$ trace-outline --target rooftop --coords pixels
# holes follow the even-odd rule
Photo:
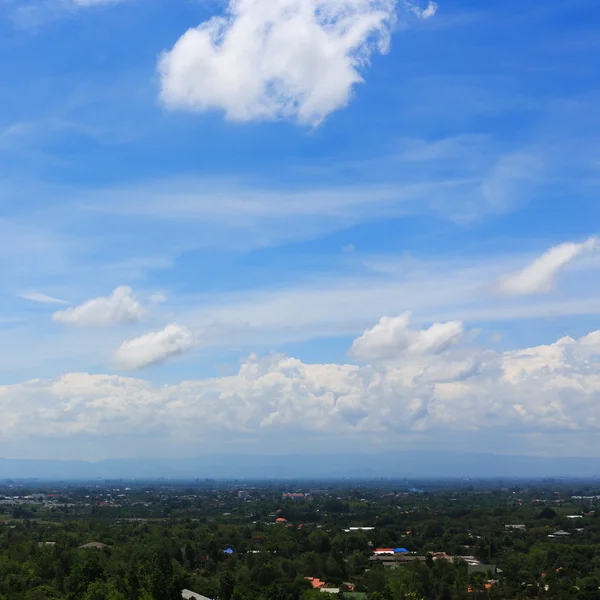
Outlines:
[[[211,599],[186,589],[185,589],[183,590],[182,591],[182,598],[186,600],[211,600]]]
[[[78,547],[84,549],[92,548],[102,550],[108,548],[109,546],[105,544],[98,542],[89,542]]]

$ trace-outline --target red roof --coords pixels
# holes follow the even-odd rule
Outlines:
[[[318,589],[322,588],[326,586],[326,583],[318,578],[310,577],[306,577],[306,578],[311,584],[314,589]]]

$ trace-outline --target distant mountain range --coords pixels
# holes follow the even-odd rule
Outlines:
[[[296,478],[315,479],[338,478],[406,478],[410,479],[455,478],[600,478],[600,458],[553,458],[509,455],[440,453],[415,451],[368,454],[296,455],[207,455],[177,459],[115,459],[96,462],[19,459],[0,459],[0,479],[88,480],[93,479],[194,479],[198,478],[229,479],[237,478],[254,479],[277,479]]]

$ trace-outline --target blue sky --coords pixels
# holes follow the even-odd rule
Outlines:
[[[599,5],[591,0],[516,2],[353,0],[197,0],[0,0],[0,178],[0,267],[0,390],[2,455],[64,458],[77,446],[84,458],[208,453],[217,442],[245,452],[281,452],[281,440],[300,440],[311,448],[374,449],[402,444],[409,448],[456,448],[558,455],[593,453],[600,426],[600,301],[598,236],[600,175]]]

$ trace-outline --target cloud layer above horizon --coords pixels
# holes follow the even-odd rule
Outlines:
[[[352,348],[374,358],[376,362],[361,364],[311,364],[280,354],[247,357],[233,375],[157,387],[143,380],[118,376],[73,373],[51,380],[38,380],[0,387],[0,403],[4,415],[0,429],[6,440],[16,436],[54,438],[85,434],[102,438],[117,435],[154,436],[164,441],[188,443],[207,433],[220,436],[223,442],[240,433],[260,440],[274,432],[284,432],[292,438],[301,433],[359,436],[366,440],[378,438],[383,447],[394,443],[400,433],[513,431],[524,435],[538,431],[600,433],[600,331],[591,332],[577,340],[567,337],[548,345],[498,353],[461,339],[462,323],[437,323],[423,330],[411,329],[406,315],[396,318],[385,318],[355,341]],[[403,341],[389,345],[390,339]]]

